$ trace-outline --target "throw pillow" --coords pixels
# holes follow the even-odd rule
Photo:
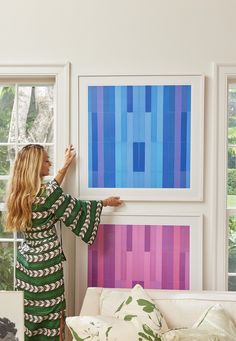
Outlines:
[[[131,321],[135,327],[137,331],[138,335],[138,340],[140,341],[144,340],[157,341],[161,340],[161,334],[169,329],[163,316],[156,306],[154,302],[142,287],[141,285],[137,284],[132,288],[130,292],[126,298],[115,311],[114,316],[118,318],[127,321]]]
[[[199,319],[193,326],[192,328],[184,329],[179,329],[171,330],[166,333],[162,335],[161,341],[186,341],[190,340],[195,341],[236,341],[236,329],[231,319],[226,313],[223,308],[219,303],[207,309]]]
[[[163,334],[160,341],[209,341],[220,341],[220,340],[217,335],[215,335],[206,330],[202,330],[187,328],[189,329],[181,329],[171,330]],[[223,340],[226,341],[226,340],[227,339]]]
[[[236,340],[236,328],[233,323],[229,316],[226,313],[223,308],[220,304],[216,304],[208,309],[200,318],[194,325],[193,328],[197,328],[203,330],[208,330],[208,331],[212,330],[220,336],[227,337],[227,340],[231,341]]]
[[[113,317],[107,317],[99,315],[97,316],[82,316],[66,317],[66,323],[70,330],[74,341],[80,341],[84,340],[89,341],[122,341],[126,340],[133,341],[137,341],[137,332],[134,326],[131,322],[127,322]]]

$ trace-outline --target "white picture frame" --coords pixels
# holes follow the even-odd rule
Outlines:
[[[79,76],[79,138],[80,142],[79,149],[80,179],[80,195],[82,199],[100,199],[115,194],[120,196],[125,200],[140,201],[138,200],[155,201],[203,201],[203,155],[204,133],[204,75],[157,75],[155,76]],[[161,85],[165,86],[172,85],[189,85],[191,88],[191,135],[190,142],[190,183],[188,188],[142,188],[100,187],[89,187],[89,171],[88,167],[89,163],[88,129],[89,131],[88,112],[88,90],[90,86],[114,86],[140,85],[145,86],[155,86]]]

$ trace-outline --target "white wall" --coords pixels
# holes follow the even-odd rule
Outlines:
[[[213,244],[215,232],[211,217],[214,212],[213,194],[214,176],[213,133],[212,128],[215,118],[212,103],[212,61],[236,61],[235,26],[236,0],[228,0],[112,0],[43,0],[39,1],[25,0],[10,0],[0,2],[0,63],[42,63],[71,61],[71,141],[78,147],[78,80],[77,75],[107,75],[126,74],[130,75],[155,74],[205,74],[206,78],[205,115],[205,183],[204,187],[205,193],[204,203],[151,203],[126,203],[126,209],[148,208],[155,211],[187,212],[198,211],[204,214],[204,289],[214,289],[214,277],[212,265],[214,256]],[[75,196],[78,192],[77,187],[78,170],[72,173],[73,184],[69,182],[68,187]],[[67,236],[69,245],[73,244],[73,237]],[[73,257],[73,248],[69,249],[69,256]]]

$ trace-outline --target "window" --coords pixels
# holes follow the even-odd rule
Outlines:
[[[25,145],[29,143],[41,143],[48,151],[52,164],[50,177],[54,174],[57,164],[61,162],[58,150],[64,149],[68,142],[68,97],[66,90],[68,86],[68,65],[60,66],[32,66],[28,67],[22,66],[0,66],[0,219],[3,216],[6,185],[9,178],[11,165],[17,152]],[[14,273],[17,245],[23,241],[21,233],[5,233],[2,218],[0,224],[0,290],[12,290],[14,286],[15,275]]]
[[[214,289],[219,290],[236,290],[236,64],[215,64],[215,105],[214,118],[217,117],[212,123],[213,135],[214,137],[212,155],[213,166],[212,187],[212,228],[212,237],[214,245],[214,256],[213,269],[215,282]]]

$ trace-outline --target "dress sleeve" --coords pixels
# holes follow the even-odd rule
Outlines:
[[[51,212],[56,218],[56,219],[61,221],[86,243],[91,244],[94,242],[97,232],[101,214],[103,206],[101,201],[85,201],[77,199],[68,194],[65,194],[62,189],[54,179],[49,184],[49,195],[46,200],[45,204]]]

